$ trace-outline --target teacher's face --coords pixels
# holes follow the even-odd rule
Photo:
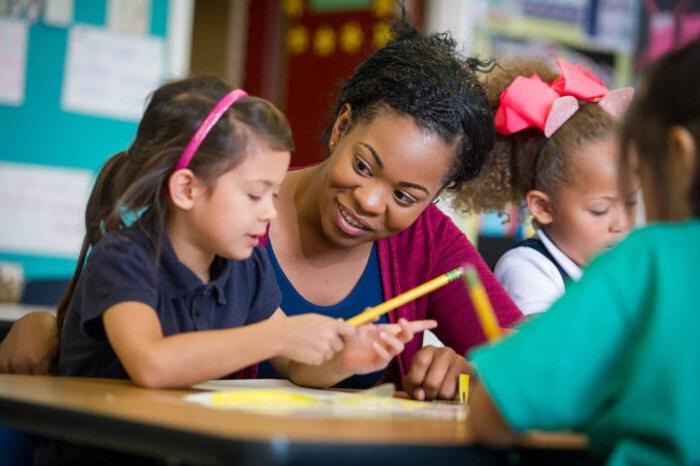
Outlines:
[[[319,195],[322,230],[330,241],[338,245],[347,247],[391,236],[409,227],[437,196],[442,188],[456,152],[455,147],[447,144],[435,133],[419,128],[411,117],[400,115],[387,110],[379,111],[371,121],[360,121],[351,126],[351,109],[346,104],[336,121],[329,142],[331,154],[324,167],[325,172]]]

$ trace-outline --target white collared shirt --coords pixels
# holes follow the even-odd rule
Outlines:
[[[500,259],[495,268],[495,275],[501,284],[521,310],[526,315],[544,311],[564,293],[565,284],[557,268],[549,259],[539,252],[529,247],[521,246],[507,251]],[[537,236],[548,251],[572,280],[579,281],[583,271],[551,241],[542,229],[537,229]]]

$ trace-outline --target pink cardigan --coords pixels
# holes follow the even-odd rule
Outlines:
[[[522,314],[466,237],[447,216],[432,204],[418,218],[412,226],[398,234],[377,242],[384,298],[389,299],[441,274],[467,263],[472,264],[478,272],[502,327],[509,327],[521,320]],[[471,348],[486,341],[484,335],[463,281],[458,280],[389,313],[389,322],[395,322],[401,317],[411,320],[430,318],[437,321],[439,326],[433,331],[442,342],[460,354],[464,354]],[[416,336],[394,362],[389,380],[399,383],[410,367],[413,357],[422,346],[422,337]]]
[[[496,279],[474,247],[450,219],[435,206],[431,204],[409,228],[396,235],[377,241],[379,264],[385,301],[441,274],[468,263],[476,267],[502,327],[509,327],[518,322],[523,315]],[[434,292],[407,304],[388,314],[389,322],[396,322],[401,316],[408,320],[435,319],[439,325],[434,331],[442,342],[460,354],[464,354],[471,348],[484,342],[485,338],[463,281],[459,280],[449,284]],[[410,366],[414,355],[422,346],[422,335],[418,335],[406,345],[405,349],[391,364],[384,379],[400,385]],[[257,373],[257,365],[236,373],[237,377],[254,378]],[[267,244],[267,236],[260,241],[263,247]]]

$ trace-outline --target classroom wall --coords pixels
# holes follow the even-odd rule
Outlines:
[[[47,24],[40,14],[29,27],[27,48],[24,102],[19,106],[0,104],[0,129],[2,136],[2,148],[0,152],[0,161],[70,169],[86,169],[94,174],[109,156],[127,147],[133,139],[137,125],[136,119],[103,117],[90,114],[67,111],[61,106],[61,101],[67,45],[70,28],[78,24],[105,27],[109,0],[75,0],[73,4],[73,17],[68,25],[55,27]],[[150,25],[147,35],[164,38],[166,78],[186,74],[189,66],[189,52],[192,16],[192,0],[150,0]],[[76,257],[29,251],[23,252],[0,250],[0,261],[14,261],[22,264],[26,278],[66,277],[73,273]],[[13,219],[4,218],[5,228],[0,230],[0,234],[8,234]],[[29,185],[21,189],[34,189]]]

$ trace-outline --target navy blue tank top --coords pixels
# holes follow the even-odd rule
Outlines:
[[[272,245],[269,241],[266,249],[282,295],[281,309],[288,315],[296,315],[306,313],[316,313],[336,318],[342,318],[346,320],[362,311],[367,307],[374,306],[384,301],[376,243],[372,248],[368,262],[359,280],[348,296],[341,301],[331,306],[318,306],[305,299],[294,287],[283,271],[274,253]],[[386,370],[381,370],[374,373],[352,376],[336,386],[344,388],[367,388],[375,385],[383,375]],[[266,362],[259,366],[258,378],[281,378],[270,364]],[[383,315],[377,323],[387,323],[387,316]]]

